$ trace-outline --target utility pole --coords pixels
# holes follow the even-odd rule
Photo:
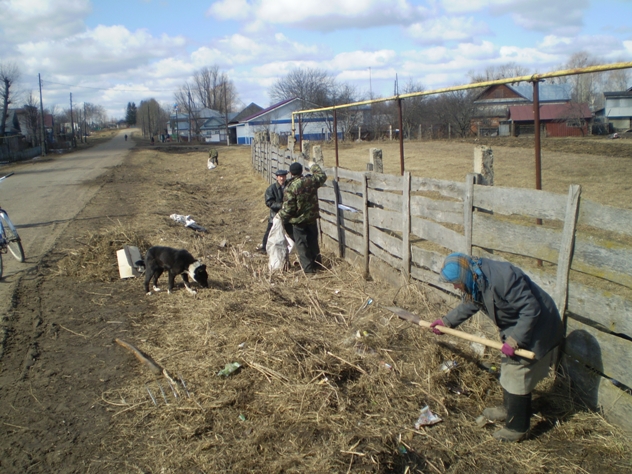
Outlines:
[[[227,100],[227,96],[226,81],[224,81],[224,100],[225,116],[226,136],[226,143],[228,147],[230,144],[229,132],[228,123],[228,119]]]
[[[192,137],[191,132],[191,116],[192,112],[191,107],[191,98],[190,91],[186,91],[188,92],[188,129],[189,127],[188,134],[188,140],[190,144],[191,142]]]
[[[71,127],[71,131],[72,129],[71,136],[71,141],[72,145],[75,145],[75,141],[74,124],[73,114],[72,99],[72,93],[70,93],[70,109]]]
[[[42,156],[46,156],[45,130],[44,117],[43,105],[42,96],[42,92],[41,75],[38,73],[40,101],[41,127],[41,152]]]

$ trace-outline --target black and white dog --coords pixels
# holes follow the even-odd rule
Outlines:
[[[153,287],[154,291],[161,291],[157,286],[157,280],[165,270],[168,272],[168,291],[170,294],[173,289],[176,275],[181,275],[186,289],[191,293],[195,295],[196,291],[190,287],[188,277],[190,277],[204,288],[208,288],[208,275],[206,270],[206,266],[196,259],[186,250],[160,246],[152,246],[146,253],[145,260],[136,262],[140,271],[145,271],[145,275],[144,288],[147,295],[150,295],[149,284],[153,277]]]

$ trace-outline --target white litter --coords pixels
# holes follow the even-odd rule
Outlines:
[[[434,414],[430,410],[428,405],[422,408],[421,413],[417,421],[414,426],[416,430],[419,430],[421,426],[426,426],[433,425],[442,421],[440,417]]]
[[[176,222],[184,225],[184,226],[200,232],[206,232],[206,229],[198,224],[192,219],[190,215],[185,215],[187,216],[177,214],[173,214],[169,217]]]

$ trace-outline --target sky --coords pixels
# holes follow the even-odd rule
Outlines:
[[[174,104],[174,93],[201,68],[216,65],[234,82],[243,107],[253,102],[265,108],[272,104],[268,91],[275,82],[296,67],[323,69],[340,81],[354,85],[361,94],[386,97],[393,95],[396,76],[400,85],[412,81],[429,90],[469,83],[469,73],[513,62],[533,73],[551,71],[564,64],[576,52],[587,51],[602,64],[632,60],[632,0],[363,0],[0,0],[0,64],[15,63],[22,74],[15,88],[24,96],[30,91],[38,94],[38,73],[41,77],[44,107],[68,108],[71,92],[74,106],[87,102],[103,106],[111,119],[124,118],[127,104],[154,98],[170,109]]]

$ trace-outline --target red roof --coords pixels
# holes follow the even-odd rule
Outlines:
[[[586,103],[576,104],[578,103],[567,103],[563,104],[548,104],[540,106],[540,120],[546,121],[563,120],[571,118],[579,118],[588,119],[592,117],[590,109]],[[510,119],[514,121],[526,121],[530,122],[534,121],[533,105],[521,105],[519,106],[509,106],[509,113]]]

